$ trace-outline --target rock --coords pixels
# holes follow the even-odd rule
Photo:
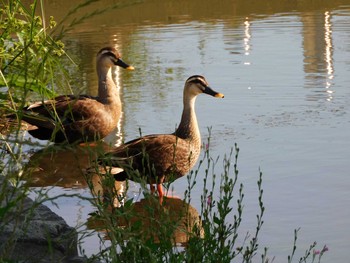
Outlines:
[[[75,229],[67,225],[63,218],[52,212],[49,208],[44,205],[36,203],[22,194],[20,190],[10,186],[0,175],[0,184],[2,193],[6,193],[6,197],[0,196],[0,261],[31,262],[39,263],[54,262],[85,262],[84,258],[78,257],[77,244],[77,233]]]

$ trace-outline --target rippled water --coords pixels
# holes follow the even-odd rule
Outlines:
[[[350,117],[350,62],[350,5],[341,0],[331,4],[301,8],[275,4],[270,8],[235,5],[230,1],[224,1],[221,7],[214,7],[212,12],[194,9],[190,4],[181,13],[176,6],[168,9],[162,3],[159,13],[151,10],[152,4],[144,3],[145,12],[135,16],[142,7],[130,7],[131,18],[126,18],[126,22],[120,21],[115,13],[86,23],[66,38],[68,50],[80,61],[82,85],[77,91],[95,93],[96,80],[93,57],[99,48],[107,44],[115,44],[122,51],[123,59],[135,66],[137,70],[132,73],[119,72],[124,112],[121,130],[122,139],[129,140],[138,136],[140,127],[143,134],[156,133],[171,133],[179,123],[182,109],[182,90],[184,82],[191,74],[203,74],[214,89],[225,94],[224,101],[202,96],[197,99],[196,109],[203,140],[208,137],[208,127],[211,127],[211,152],[213,156],[224,156],[236,142],[240,148],[239,164],[240,180],[245,186],[245,212],[241,232],[254,231],[257,209],[257,180],[260,168],[263,174],[264,201],[266,210],[263,229],[260,236],[261,246],[269,246],[269,255],[276,255],[276,262],[285,261],[292,248],[293,230],[300,227],[298,243],[300,255],[315,239],[322,247],[324,243],[330,248],[325,257],[325,262],[346,262],[350,230],[348,226],[350,194],[348,189],[350,185]],[[86,202],[62,198],[59,202],[59,209],[53,208],[72,225],[83,223],[88,213],[94,209]],[[174,182],[175,195],[182,196],[187,184],[185,177]],[[88,189],[72,189],[55,187],[53,192],[78,192],[88,196]],[[92,253],[98,249],[95,239],[91,238],[82,246]],[[198,209],[202,182],[198,182],[194,195],[193,205]],[[138,194],[135,184],[129,195]],[[218,164],[217,174],[222,168]]]

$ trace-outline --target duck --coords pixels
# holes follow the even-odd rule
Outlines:
[[[40,140],[49,140],[58,143],[66,142],[71,143],[79,142],[83,143],[92,141],[96,141],[105,137],[115,129],[121,116],[121,102],[118,89],[112,77],[112,68],[116,66],[129,70],[134,70],[134,67],[129,65],[122,60],[120,55],[115,47],[103,47],[97,54],[96,63],[96,67],[98,78],[98,96],[81,95],[77,96],[71,95],[61,95],[52,99],[32,104],[24,108],[21,116],[22,120],[34,127],[27,131],[33,136]]]
[[[143,178],[147,184],[150,184],[150,189],[153,194],[156,186],[160,202],[162,202],[164,194],[162,183],[171,182],[187,174],[193,167],[196,163],[199,157],[201,149],[201,136],[195,111],[195,103],[196,99],[199,94],[206,94],[218,98],[224,98],[223,94],[215,91],[210,87],[204,76],[198,75],[193,75],[186,80],[183,92],[183,110],[180,123],[175,131],[170,134],[153,134],[143,136],[125,143],[105,153],[97,159],[98,171],[104,168],[105,174],[109,172],[118,181],[123,181],[129,179],[136,182]],[[118,173],[113,173],[116,169]]]

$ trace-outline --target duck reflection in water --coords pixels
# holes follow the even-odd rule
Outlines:
[[[154,196],[150,195],[148,197],[119,209],[117,213],[116,212],[102,215],[96,214],[92,214],[88,220],[87,224],[88,228],[97,230],[105,233],[105,238],[110,239],[113,234],[114,230],[110,233],[105,225],[110,225],[114,221],[113,229],[118,229],[126,235],[121,234],[121,238],[125,240],[131,237],[128,231],[133,227],[132,235],[138,235],[134,238],[146,240],[151,239],[157,243],[161,241],[170,240],[174,245],[181,246],[185,246],[191,237],[203,238],[204,232],[198,211],[192,206],[183,200],[176,198],[169,198],[165,197],[161,207],[158,201]]]
[[[30,157],[29,161],[24,170],[23,180],[25,180],[28,187],[41,187],[54,186],[66,188],[79,189],[90,188],[93,195],[97,197],[103,196],[103,190],[101,177],[96,174],[88,174],[84,171],[92,165],[92,161],[96,159],[99,153],[110,150],[110,146],[102,141],[98,141],[93,147],[86,146],[72,145],[61,146],[53,145],[36,152]],[[114,181],[114,188],[120,196],[125,189],[125,182]],[[120,206],[116,198],[114,201],[116,207]]]

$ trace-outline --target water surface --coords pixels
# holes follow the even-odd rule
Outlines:
[[[260,167],[263,173],[264,202],[266,207],[265,222],[260,237],[261,246],[269,246],[269,255],[276,256],[275,262],[285,261],[292,248],[294,229],[301,228],[298,241],[299,255],[314,241],[318,241],[321,248],[325,243],[331,249],[325,256],[325,262],[346,262],[350,232],[348,225],[350,194],[349,160],[350,154],[350,90],[348,84],[350,80],[350,3],[346,1],[311,1],[296,1],[300,4],[273,1],[269,4],[258,1],[224,1],[214,5],[209,1],[148,1],[110,12],[85,22],[74,29],[65,39],[67,50],[79,63],[77,93],[96,93],[97,82],[94,67],[94,56],[102,46],[113,44],[123,53],[123,59],[136,67],[133,73],[118,71],[123,103],[123,117],[119,138],[130,140],[139,135],[139,127],[143,134],[173,132],[180,120],[182,108],[182,91],[185,80],[191,75],[203,74],[214,89],[225,94],[225,99],[218,100],[202,95],[197,100],[196,109],[203,140],[209,136],[208,127],[212,127],[210,150],[213,156],[224,156],[236,142],[241,149],[239,159],[240,180],[245,186],[245,204],[242,231],[243,236],[247,231],[254,232],[257,211],[257,182]],[[93,210],[88,202],[61,198],[58,202],[59,208],[52,208],[74,226],[84,223],[88,213]],[[58,17],[72,4],[61,1],[46,4],[48,15]],[[89,189],[55,187],[52,193],[77,192],[89,197]],[[182,197],[187,185],[186,178],[182,178],[173,183],[175,194]],[[92,237],[83,244],[84,250],[94,253],[98,248],[96,239]],[[201,181],[193,192],[193,206],[200,210]],[[133,185],[128,196],[138,196],[138,185]],[[106,140],[115,142],[116,136],[112,135]],[[217,173],[222,169],[218,164]]]

